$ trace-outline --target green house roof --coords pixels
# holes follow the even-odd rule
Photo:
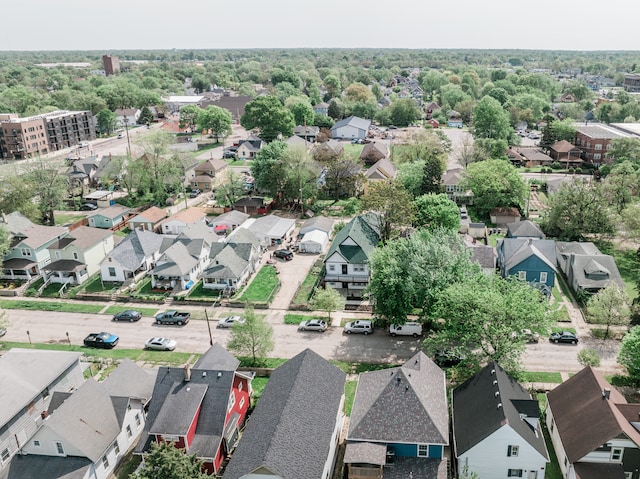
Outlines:
[[[380,240],[380,236],[377,232],[363,216],[356,216],[353,220],[348,223],[344,228],[337,233],[325,258],[330,258],[336,252],[343,256],[347,262],[354,264],[363,264],[367,262],[371,253],[376,247]],[[351,239],[355,244],[343,244],[347,239]]]

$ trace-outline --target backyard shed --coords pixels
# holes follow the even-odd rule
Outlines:
[[[299,251],[309,253],[322,253],[325,249],[329,241],[329,237],[327,233],[323,231],[319,230],[312,230],[304,235],[302,239],[299,244]]]

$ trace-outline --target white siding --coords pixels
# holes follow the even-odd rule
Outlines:
[[[507,478],[508,469],[523,469],[523,478],[529,478],[529,472],[533,471],[537,473],[536,479],[544,479],[546,463],[546,459],[509,426],[506,425],[463,454],[458,459],[458,473],[461,474],[464,466],[468,465],[469,472],[476,472],[480,478],[491,478],[496,479]],[[507,457],[509,445],[519,447],[518,457]]]

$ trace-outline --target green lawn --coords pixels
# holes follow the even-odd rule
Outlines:
[[[604,242],[598,242],[597,246],[603,254],[609,254],[614,258],[621,276],[625,284],[625,289],[630,298],[635,298],[638,292],[637,289],[638,280],[640,280],[640,259],[637,254],[635,249],[615,248],[612,243]]]
[[[315,262],[299,288],[297,293],[293,300],[293,304],[307,304],[311,298],[314,288],[320,277],[323,266],[322,260],[320,259]]]
[[[316,319],[323,320],[327,320],[327,317],[323,316],[318,316],[290,313],[286,313],[284,319],[284,323],[291,325],[297,325],[301,322],[307,320]]]
[[[551,383],[558,384],[562,383],[561,373],[557,372],[524,372],[522,375],[522,382],[532,382]]]
[[[252,303],[255,302],[267,302],[271,299],[279,284],[279,280],[275,268],[270,265],[265,265],[259,270],[254,279],[244,292],[239,299],[239,301]]]
[[[357,380],[347,381],[345,384],[345,415],[350,416],[354,402],[357,385]]]
[[[359,158],[360,155],[364,147],[364,144],[362,144],[344,143],[344,156]]]
[[[49,311],[72,312],[94,314],[100,313],[104,307],[104,305],[98,305],[82,303],[75,303],[71,304],[59,302],[38,301],[20,300],[0,300],[0,308],[7,309],[19,309],[28,310]]]
[[[104,282],[102,281],[100,273],[98,273],[91,277],[90,277],[88,281],[81,285],[80,291],[88,293],[103,293],[110,294],[115,293],[122,284],[123,283],[117,282]]]
[[[123,306],[110,306],[105,310],[104,314],[113,315],[124,311],[132,309],[131,307]],[[143,316],[147,316],[150,317],[154,316],[158,313],[159,309],[157,308],[136,308],[136,310],[140,312]]]
[[[252,400],[254,407],[257,402],[261,396],[266,385],[269,379],[268,377],[257,376],[251,381],[253,391]]]
[[[55,225],[59,226],[63,225],[72,224],[84,219],[87,215],[82,215],[68,214],[59,212],[55,214]]]
[[[194,300],[202,300],[214,302],[216,300],[220,298],[221,290],[204,289],[202,280],[198,280],[198,282],[189,290],[187,295],[187,299]]]
[[[554,326],[550,329],[552,333],[557,332],[561,332],[565,331],[574,333],[575,335],[576,331],[575,328],[562,326]]]

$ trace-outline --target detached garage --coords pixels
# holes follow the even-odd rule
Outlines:
[[[299,252],[314,253],[318,254],[323,252],[329,242],[329,238],[328,234],[322,231],[318,230],[312,230],[304,235],[302,239],[299,244]]]

